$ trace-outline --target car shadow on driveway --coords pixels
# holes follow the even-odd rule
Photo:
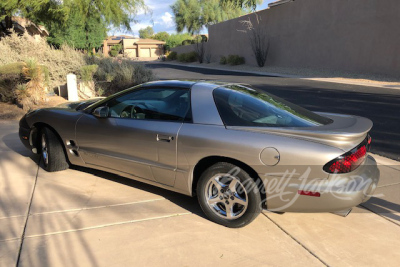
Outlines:
[[[197,197],[192,197],[171,191],[138,181],[121,176],[111,173],[103,171],[85,167],[77,166],[74,165],[70,167],[71,169],[83,172],[114,182],[128,186],[154,194],[164,198],[194,214],[204,218],[208,220],[205,216],[200,207],[197,201]]]
[[[185,209],[189,212],[204,218],[206,218],[199,205],[197,201],[197,198],[188,196],[151,185],[104,171],[102,171],[90,168],[72,165],[70,169],[76,170],[82,172],[88,173],[103,179],[118,183],[151,193],[160,196]],[[13,133],[7,135],[3,137],[2,141],[8,148],[24,157],[28,157],[37,164],[39,165],[42,170],[40,171],[45,171],[38,155],[34,154],[24,147],[21,142],[16,142],[16,138],[18,138],[18,133]]]
[[[365,203],[362,203],[361,206],[390,220],[396,221],[400,222],[400,205],[397,203],[391,202],[384,199],[373,197],[370,200]]]

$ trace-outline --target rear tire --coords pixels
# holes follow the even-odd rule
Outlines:
[[[43,167],[46,171],[50,172],[54,172],[64,170],[70,167],[66,158],[63,147],[61,143],[54,132],[45,126],[40,132],[39,139],[40,137],[41,152]]]
[[[197,194],[199,203],[203,211],[209,219],[219,224],[232,228],[237,228],[242,227],[250,223],[260,214],[262,209],[260,192],[256,183],[246,171],[232,164],[224,162],[220,162],[215,164],[204,171],[199,180],[197,186]]]

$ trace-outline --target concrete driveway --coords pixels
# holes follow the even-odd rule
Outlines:
[[[107,173],[83,168],[76,168],[56,173],[48,173],[38,166],[39,159],[23,147],[18,138],[18,122],[0,122],[0,266],[191,266],[217,265],[222,266],[289,266],[293,265],[312,266],[398,266],[400,259],[400,163],[378,157],[382,178],[377,192],[380,198],[373,198],[363,207],[358,207],[346,218],[331,214],[287,214],[282,215],[266,212],[260,216],[250,225],[241,229],[229,229],[213,223],[205,219],[195,199],[160,189]]]

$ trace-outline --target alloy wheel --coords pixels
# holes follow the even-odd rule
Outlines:
[[[205,188],[205,192],[206,200],[208,205],[214,213],[221,217],[225,219],[232,220],[236,219],[242,216],[245,212],[248,206],[248,197],[245,188],[239,179],[229,174],[216,174],[208,181]]]

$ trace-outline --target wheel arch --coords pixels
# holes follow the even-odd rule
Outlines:
[[[40,154],[40,136],[39,134],[41,129],[45,127],[50,129],[56,136],[58,140],[62,145],[63,150],[66,158],[69,164],[69,160],[68,155],[66,152],[66,148],[62,139],[58,132],[51,126],[49,124],[41,122],[37,122],[33,124],[31,132],[32,144],[33,144],[37,151],[37,154]]]
[[[225,162],[230,163],[239,167],[244,170],[249,174],[252,179],[261,181],[261,179],[256,171],[251,167],[247,164],[241,161],[237,160],[233,158],[220,156],[207,156],[209,157],[202,158],[195,166],[193,170],[192,179],[192,185],[191,189],[192,191],[192,195],[196,195],[197,184],[200,177],[203,172],[209,167],[219,162]],[[264,184],[265,183],[261,182],[259,190],[261,195],[262,201],[266,199]]]

